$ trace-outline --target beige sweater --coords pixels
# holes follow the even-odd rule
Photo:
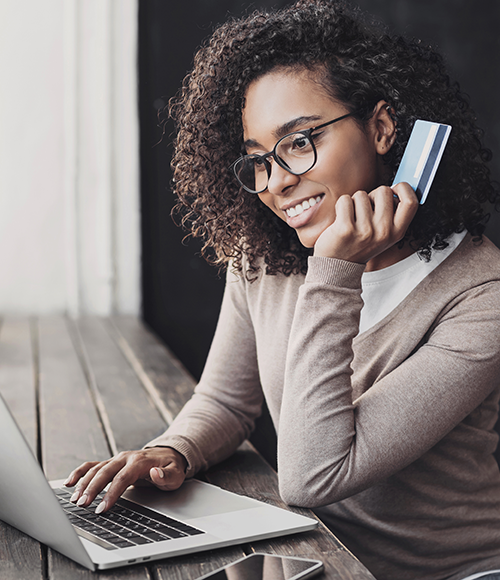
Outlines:
[[[493,454],[498,438],[494,430],[500,395],[500,251],[487,240],[477,246],[468,235],[456,250],[428,276],[382,321],[358,336],[362,265],[332,259],[311,257],[307,276],[261,276],[253,284],[229,274],[217,332],[202,377],[193,397],[166,433],[148,445],[169,445],[187,457],[189,477],[228,456],[250,433],[265,395],[278,436],[278,473],[282,498],[290,504],[311,507],[379,580],[457,580],[475,571],[500,568],[500,473]]]

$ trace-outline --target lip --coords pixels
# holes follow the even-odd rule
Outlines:
[[[308,196],[301,200],[295,200],[287,204],[281,208],[284,214],[287,224],[291,227],[295,229],[302,227],[308,223],[314,216],[318,210],[322,203],[324,198],[324,192],[315,196]],[[319,196],[321,197],[320,201],[315,204],[315,205],[304,211],[299,215],[291,217],[286,213],[286,210],[299,204],[306,200],[308,200],[312,197],[317,197]]]

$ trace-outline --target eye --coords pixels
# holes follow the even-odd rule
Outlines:
[[[309,156],[313,151],[312,144],[307,134],[299,132],[288,135],[278,142],[278,143],[276,152],[280,158],[288,163],[286,160],[291,157],[297,157]]]
[[[266,165],[265,160],[263,156],[259,156],[255,155],[257,156],[251,158],[254,170],[257,172],[261,172],[266,171]]]
[[[308,147],[310,147],[310,141],[308,137],[306,135],[302,134],[295,134],[293,140],[291,144],[291,148],[298,151],[302,150]]]

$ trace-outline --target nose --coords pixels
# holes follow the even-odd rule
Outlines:
[[[287,194],[289,188],[295,185],[300,181],[300,177],[291,173],[280,166],[274,159],[270,159],[271,167],[271,173],[268,180],[268,191],[273,194],[282,196]]]

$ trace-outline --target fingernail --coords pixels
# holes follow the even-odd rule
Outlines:
[[[107,509],[107,504],[105,500],[103,500],[97,507],[95,511],[96,514],[100,514],[101,513]]]
[[[80,491],[78,490],[76,490],[73,494],[70,499],[71,500],[69,501],[73,503],[77,501],[80,495]]]
[[[77,506],[83,506],[86,502],[88,498],[87,494],[85,492],[78,501],[77,504]]]
[[[160,478],[164,478],[164,474],[163,470],[159,468],[155,468],[157,473]]]
[[[71,480],[72,479],[70,475],[66,480],[63,485],[67,486]]]

